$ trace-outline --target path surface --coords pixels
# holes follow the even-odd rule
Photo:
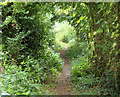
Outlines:
[[[56,95],[71,95],[71,89],[70,80],[70,76],[71,70],[69,61],[71,60],[66,58],[68,57],[65,56],[65,53],[67,49],[65,49],[68,47],[64,47],[66,48],[63,50],[60,50],[60,55],[64,60],[63,70],[56,80],[57,80],[57,84],[55,88]]]

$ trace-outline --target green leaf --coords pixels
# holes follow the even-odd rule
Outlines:
[[[81,21],[79,20],[81,19],[77,20],[77,24]]]

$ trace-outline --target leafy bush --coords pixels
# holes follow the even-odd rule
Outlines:
[[[78,77],[83,76],[85,76],[90,73],[89,68],[90,68],[90,64],[88,64],[88,60],[87,57],[79,56],[78,58],[71,61],[71,74],[73,77],[78,76]]]
[[[50,33],[51,26],[54,24],[49,21],[49,19],[52,17],[47,13],[49,12],[46,8],[44,9],[43,10],[41,6],[45,5],[50,7],[50,5],[46,3],[35,3],[28,2],[30,3],[16,2],[7,2],[9,3],[4,3],[2,6],[3,10],[2,11],[3,18],[2,29],[3,35],[2,33],[3,40],[2,40],[4,45],[5,43],[4,51],[6,51],[9,53],[10,59],[9,57],[10,61],[13,57],[16,60],[18,65],[24,60],[26,60],[26,58],[28,55],[32,55],[33,57],[37,59],[40,57],[41,53],[43,54],[46,47],[47,46],[51,46],[55,43],[53,43],[54,39],[54,35],[51,34],[53,33]],[[44,13],[44,14],[42,13],[43,11]]]
[[[73,93],[79,93],[81,95],[99,95],[100,92],[96,92],[95,94],[95,92],[93,93],[94,92],[90,93],[89,91],[93,89],[91,88],[95,88],[93,87],[96,86],[99,81],[100,78],[98,77],[93,76],[95,75],[85,75],[87,76],[79,77],[72,77],[72,81]]]
[[[44,58],[40,57],[38,61],[38,59],[34,59],[34,57],[30,56],[27,57],[26,61],[21,62],[21,65],[17,66],[16,63],[16,61],[12,58],[11,62],[8,65],[7,62],[7,55],[3,54],[3,66],[5,66],[5,69],[4,74],[2,74],[3,79],[2,84],[3,84],[2,91],[6,91],[10,94],[25,95],[31,94],[32,95],[38,94],[39,95],[44,93],[48,93],[41,87],[45,87],[45,86],[41,84],[50,83],[55,79],[56,75],[58,75],[59,71],[62,70],[62,65],[63,63],[61,59],[60,59],[58,54],[53,52],[52,49],[48,48],[47,50],[46,48],[46,55],[45,53]]]
[[[68,44],[69,48],[66,52],[66,55],[72,58],[77,58],[79,54],[80,55],[81,55],[85,56],[83,55],[87,56],[88,54],[87,49],[88,51],[88,45],[86,44],[89,44],[85,41],[86,42],[82,42],[78,43],[77,41],[73,40],[71,40]]]
[[[11,66],[7,65],[6,68],[7,69],[5,73],[4,75],[3,73],[3,82],[2,80],[3,88],[2,86],[1,91],[5,91],[9,93],[9,94],[16,95],[14,94],[19,95],[29,95],[27,94],[33,95],[37,95],[35,94],[39,95],[43,93],[45,93],[44,88],[41,88],[45,86],[43,85],[42,85],[36,81],[40,81],[41,78],[45,79],[44,78],[45,74],[44,76],[40,78],[41,74],[43,68],[39,68],[37,71],[40,71],[39,74],[37,72],[36,76],[34,76],[36,71],[35,72],[30,72],[30,68],[26,68],[24,71],[21,66],[18,67],[17,65],[13,65]],[[33,79],[35,78],[36,80]]]
[[[46,65],[48,68],[52,68],[52,67],[57,69],[58,71],[62,70],[63,61],[62,60],[59,55],[59,53],[55,53],[52,49],[48,47],[45,51],[46,51],[45,58],[44,56],[46,64]]]

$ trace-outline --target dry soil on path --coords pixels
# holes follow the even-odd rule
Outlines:
[[[55,89],[54,90],[56,93],[56,95],[71,95],[71,91],[70,78],[71,69],[70,66],[70,61],[69,63],[70,59],[68,59],[65,55],[65,53],[67,49],[62,50],[58,51],[60,52],[60,56],[63,58],[64,62],[63,69],[59,76],[56,78],[57,83]]]

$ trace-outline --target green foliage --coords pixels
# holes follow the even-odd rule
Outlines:
[[[88,42],[82,42],[78,45],[80,46],[77,46],[78,44],[75,46],[72,47],[74,48],[71,48],[68,50],[66,55],[69,55],[67,56],[71,55],[72,59],[71,64],[71,76],[74,77],[78,76],[78,77],[82,76],[81,77],[87,76],[85,75],[93,73],[90,71],[91,64],[89,63],[87,51],[88,50],[87,43]]]
[[[94,90],[94,86],[96,86],[99,81],[99,77],[95,77],[94,75],[87,75],[84,77],[72,77],[72,82],[73,90],[73,94],[78,93],[76,94],[82,95],[80,94],[85,95],[100,95],[100,91],[95,91],[93,90],[92,92],[92,87]]]
[[[0,50],[2,50],[2,44],[0,44]]]
[[[74,39],[75,41],[76,35],[74,28],[70,25],[69,24],[69,23],[65,21],[63,22],[59,23],[55,22],[57,23],[52,27],[54,27],[53,32],[54,34],[55,32],[55,41],[58,46],[60,45],[60,47],[64,49],[64,45],[67,45],[68,47],[72,45],[70,43],[72,42],[70,41],[75,42]]]
[[[107,70],[106,69],[105,74],[102,78],[101,80],[101,77],[95,77],[95,75],[91,75],[91,74],[81,77],[72,77],[72,85],[73,91],[72,89],[73,94],[84,95],[104,95],[108,96],[106,95],[116,96],[114,95],[118,96],[119,94],[118,90],[117,92],[114,85],[114,80],[110,77],[113,77],[114,72],[109,72],[109,70]]]
[[[6,91],[11,94],[23,95],[27,95],[29,94],[33,95],[37,94],[39,95],[43,93],[46,94],[48,93],[44,90],[44,85],[41,84],[46,84],[47,82],[51,83],[62,69],[62,65],[63,63],[59,56],[59,54],[54,52],[53,49],[54,44],[55,46],[55,41],[54,43],[55,38],[54,34],[52,32],[52,25],[55,23],[50,22],[50,20],[52,16],[48,8],[53,7],[53,6],[48,3],[30,2],[7,2],[9,3],[5,3],[1,6],[3,7],[2,14],[3,21],[2,25],[3,35],[2,34],[4,47],[3,49],[3,53],[2,57],[3,65],[5,68],[3,76],[3,83],[2,81],[3,87],[3,91]],[[44,9],[43,6],[47,6]],[[51,11],[53,10],[52,8]]]
[[[69,23],[75,27],[77,36],[77,41],[79,45],[75,46],[74,49],[70,48],[66,55],[71,54],[74,56],[77,55],[78,46],[85,43],[86,40],[87,42],[87,46],[85,45],[82,46],[82,50],[85,50],[84,53],[79,53],[81,52],[81,48],[79,48],[80,52],[78,52],[80,55],[81,56],[86,57],[86,53],[88,57],[87,56],[88,61],[91,66],[89,69],[92,74],[95,74],[95,76],[102,76],[106,69],[110,70],[111,72],[110,67],[112,67],[113,65],[112,72],[116,73],[116,77],[112,77],[112,74],[110,79],[115,80],[114,85],[115,86],[117,91],[119,91],[120,88],[120,86],[118,90],[119,83],[119,79],[115,79],[119,77],[119,74],[115,72],[119,72],[118,67],[120,57],[118,52],[120,51],[119,46],[120,42],[119,39],[120,37],[118,27],[120,22],[119,21],[120,11],[119,9],[120,3],[110,2],[112,3],[99,3],[95,2],[81,3],[77,2],[79,3],[75,3],[69,4],[71,3],[61,4],[57,4],[59,5],[61,9],[66,9],[70,8],[67,6],[71,6],[71,7],[70,11],[66,14],[63,14],[60,19],[60,21],[66,19],[70,22]],[[80,68],[81,66],[81,62],[84,68],[84,61],[85,60],[80,60],[73,64],[80,64]],[[79,65],[75,65],[77,66],[76,69],[79,68]],[[74,70],[74,72],[79,72],[80,71]],[[75,66],[73,65],[71,66],[75,68]],[[73,76],[77,76],[77,73]],[[116,68],[116,71],[113,70]],[[83,64],[82,62],[80,61],[83,61]]]
[[[72,66],[71,71],[71,76],[75,77],[76,76],[80,77],[81,76],[85,76],[91,72],[89,71],[90,65],[88,63],[88,58],[86,57],[79,56],[78,58],[73,60],[71,63]]]
[[[88,91],[84,91],[84,92],[80,94],[90,94],[109,95],[107,94],[114,95],[118,95],[120,88],[120,80],[117,79],[120,77],[119,69],[120,49],[120,43],[119,38],[120,40],[119,28],[120,20],[119,22],[120,12],[120,3],[110,2],[111,3],[91,2],[83,3],[79,2],[67,3],[58,3],[52,2],[48,3],[42,2],[10,2],[6,3],[3,3],[2,8],[2,21],[3,19],[2,27],[3,37],[2,41],[4,45],[3,49],[4,53],[3,64],[6,68],[6,72],[5,73],[9,75],[6,80],[3,80],[7,83],[5,86],[5,90],[12,94],[21,93],[29,93],[29,91],[36,91],[36,88],[33,88],[27,84],[30,89],[23,90],[23,85],[21,85],[21,92],[14,92],[14,85],[11,85],[13,78],[15,83],[16,87],[20,81],[21,76],[25,74],[25,80],[22,78],[27,83],[27,78],[33,78],[33,83],[40,83],[46,81],[48,78],[48,76],[55,76],[61,69],[62,65],[62,61],[59,56],[55,51],[59,50],[58,46],[59,47],[64,49],[65,46],[70,47],[66,54],[67,55],[73,58],[72,62],[72,80],[75,84],[75,85],[79,87],[76,83],[84,85],[91,86],[93,88],[89,87]],[[56,29],[52,29],[52,26],[56,28],[53,24],[57,21],[61,22]],[[14,78],[19,76],[18,81]],[[12,90],[8,89],[13,86]],[[10,83],[6,81],[10,79]],[[100,78],[99,83],[97,78]],[[28,80],[31,84],[31,79]],[[43,92],[38,92],[39,95]],[[14,76],[8,74],[15,74]],[[76,78],[77,83],[74,82]],[[26,84],[23,81],[22,84]],[[62,22],[63,21],[69,21],[67,22]],[[11,71],[12,68],[14,71]],[[96,87],[96,83],[98,83]],[[96,81],[92,80],[95,79]],[[92,76],[95,75],[95,77]]]
[[[87,41],[79,43],[77,41],[73,40],[71,40],[68,45],[69,45],[69,48],[66,52],[66,56],[68,56],[72,58],[76,58],[80,55],[87,56],[88,54],[88,42]],[[90,53],[91,53],[91,52],[90,51]]]
[[[41,73],[42,69],[42,68],[37,69],[39,70],[35,69],[40,72],[39,73],[38,75],[38,72],[37,74],[36,71],[32,72],[30,72],[30,68],[27,68],[24,70],[23,71],[21,66],[18,67],[17,65],[11,65],[13,66],[8,65],[6,66],[8,70],[7,70],[5,74],[3,74],[3,78],[4,80],[2,82],[3,86],[0,90],[3,91],[5,91],[10,94],[15,95],[15,94],[18,95],[35,95],[35,94],[39,95],[43,94],[47,94],[47,93],[45,90],[44,92],[45,86],[41,84],[38,82],[37,82],[39,78],[39,82],[42,74],[40,74]],[[36,77],[37,78],[35,78],[34,74],[35,76],[35,73],[36,73]],[[42,79],[44,79],[45,75],[44,75]]]
[[[45,13],[44,14],[39,11],[43,5],[50,6],[46,3],[21,3],[18,2],[14,3],[7,3],[7,5],[3,5],[3,22],[2,26],[3,30],[3,43],[5,44],[5,48],[4,49],[8,51],[10,53],[11,57],[16,59],[18,61],[18,65],[21,61],[22,60],[24,60],[27,55],[30,54],[36,58],[39,58],[41,53],[43,52],[45,47],[47,46],[44,46],[49,44],[50,46],[53,45],[53,39],[54,37],[50,33],[49,35],[50,30],[47,28],[51,28],[52,23],[49,22],[50,17],[48,13],[47,14],[48,10],[47,9],[43,9],[41,10]],[[20,56],[25,56],[22,58],[20,58]],[[42,50],[41,51],[41,52],[38,51]]]
[[[62,60],[59,56],[59,54],[54,52],[52,49],[48,48],[47,50],[46,48],[46,53],[44,59],[45,57],[46,62],[45,60],[46,63],[45,63],[48,68],[54,68],[55,70],[55,67],[58,71],[62,70],[63,61]]]
[[[43,60],[42,56],[39,60],[34,59],[34,57],[28,56],[26,60],[26,61],[21,62],[21,65],[19,66],[16,65],[16,62],[13,58],[10,63],[10,65],[6,63],[5,59],[6,60],[8,56],[3,54],[3,66],[5,66],[5,74],[2,74],[3,80],[2,84],[3,86],[1,90],[2,91],[6,91],[10,94],[25,95],[31,94],[32,95],[39,94],[37,95],[49,93],[44,90],[45,87],[47,87],[41,84],[46,83],[49,79],[49,83],[56,77],[61,69],[62,69],[61,66],[63,64],[61,59],[60,59],[58,54],[56,54],[50,50],[47,50],[46,55],[45,55]]]

